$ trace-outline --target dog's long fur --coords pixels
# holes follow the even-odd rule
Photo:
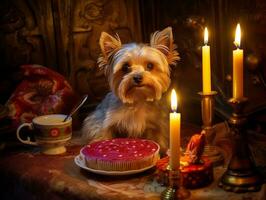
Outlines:
[[[163,152],[168,146],[168,136],[169,132],[168,121],[168,114],[163,95],[167,90],[170,84],[170,70],[169,65],[175,65],[179,57],[173,42],[172,29],[169,27],[162,31],[158,31],[151,35],[150,45],[132,43],[122,45],[118,35],[114,37],[104,32],[100,36],[100,45],[102,53],[98,60],[100,68],[104,70],[105,74],[108,78],[111,91],[98,106],[95,111],[84,120],[82,131],[83,137],[86,142],[117,137],[135,137],[151,139],[159,143]]]

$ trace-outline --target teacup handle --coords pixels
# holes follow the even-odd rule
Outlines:
[[[16,135],[19,141],[25,144],[34,145],[38,145],[37,142],[34,142],[30,140],[30,136],[29,138],[28,136],[26,140],[23,140],[20,136],[20,130],[24,127],[29,127],[30,131],[31,129],[32,131],[33,127],[32,123],[24,123],[22,124],[17,128]]]

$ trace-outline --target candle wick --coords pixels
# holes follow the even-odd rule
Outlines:
[[[239,44],[235,41],[234,40],[234,44],[238,50],[240,48]]]

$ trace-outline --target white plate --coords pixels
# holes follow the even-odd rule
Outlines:
[[[79,166],[81,168],[88,171],[99,174],[104,175],[127,175],[139,173],[149,169],[155,166],[155,165],[148,166],[148,167],[136,170],[122,171],[110,171],[98,170],[87,167],[85,161],[84,157],[80,155],[79,155],[74,158],[75,164]]]

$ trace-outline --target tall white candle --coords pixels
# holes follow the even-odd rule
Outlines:
[[[210,93],[211,91],[211,71],[210,54],[210,46],[208,44],[208,32],[207,28],[205,28],[204,33],[204,44],[205,44],[202,48],[202,77],[203,93],[206,94]]]
[[[233,50],[233,98],[237,98],[238,99],[243,97],[243,51],[241,48],[240,50],[241,34],[240,24],[237,24],[235,36],[235,40],[234,42],[237,48],[236,50]]]
[[[180,166],[180,131],[181,123],[180,125],[181,118],[181,114],[176,112],[177,108],[177,96],[175,91],[173,88],[171,95],[171,107],[173,112],[170,113],[170,165],[171,169],[175,169],[178,170]]]

